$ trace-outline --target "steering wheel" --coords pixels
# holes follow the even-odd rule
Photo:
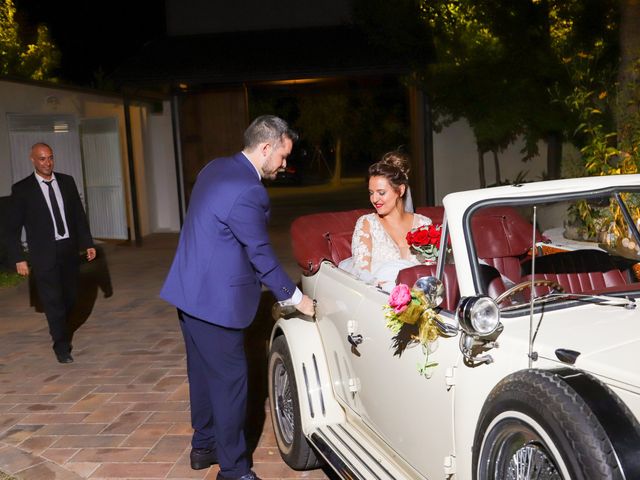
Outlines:
[[[497,297],[495,301],[498,305],[508,298],[524,290],[532,285],[532,281],[524,281],[513,286],[508,289]],[[545,286],[560,292],[564,292],[564,288],[558,282],[554,280],[544,279],[533,280],[533,287],[541,286]]]

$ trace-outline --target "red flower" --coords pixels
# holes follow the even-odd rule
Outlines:
[[[421,227],[416,233],[414,236],[414,244],[419,245],[428,245],[429,243],[430,236],[428,231],[427,228]]]
[[[407,233],[406,238],[407,242],[412,249],[420,254],[419,261],[428,262],[434,262],[438,256],[438,251],[440,244],[442,231],[441,230],[441,225],[434,225],[432,224],[427,226],[421,226]]]
[[[441,230],[440,226],[436,226],[432,224],[428,226],[421,226],[409,232],[406,237],[407,243],[411,246],[424,246],[431,245],[440,246]]]
[[[406,240],[409,245],[415,244],[414,243],[414,231],[412,230],[406,234]]]
[[[428,228],[428,244],[439,246],[441,238],[441,228],[436,226],[432,224]]]

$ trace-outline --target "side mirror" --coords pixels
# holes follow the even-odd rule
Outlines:
[[[414,287],[420,290],[424,293],[426,301],[429,307],[434,308],[439,306],[443,302],[445,293],[444,289],[443,282],[435,277],[427,276],[429,277],[421,277],[414,282]]]

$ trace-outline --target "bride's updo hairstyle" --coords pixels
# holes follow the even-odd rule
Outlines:
[[[401,185],[405,185],[405,187],[409,188],[409,179],[408,175],[410,170],[410,164],[408,155],[402,152],[396,150],[387,153],[382,156],[381,160],[371,165],[368,170],[368,178],[379,176],[385,177],[393,188],[398,192]]]

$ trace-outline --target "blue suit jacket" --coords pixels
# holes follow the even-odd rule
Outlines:
[[[208,163],[198,175],[191,197],[176,254],[161,292],[161,297],[190,315],[221,326],[233,328],[245,328],[253,321],[260,299],[262,282],[270,289],[278,300],[290,299],[295,290],[295,285],[280,265],[270,244],[267,228],[269,213],[269,199],[254,167],[241,152],[231,157],[219,158]]]

